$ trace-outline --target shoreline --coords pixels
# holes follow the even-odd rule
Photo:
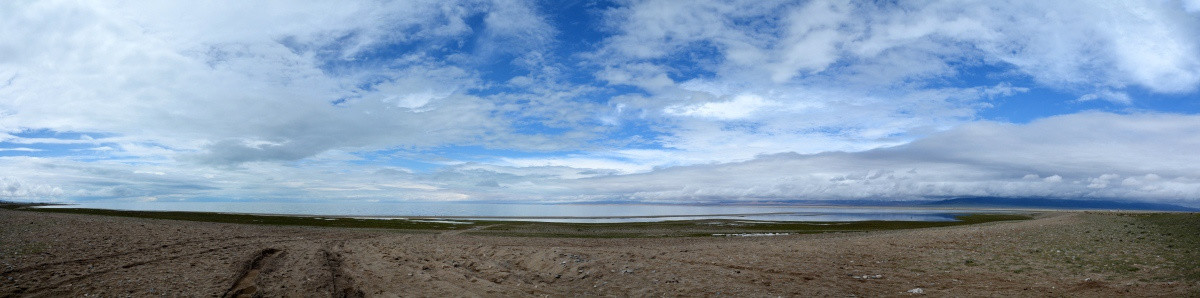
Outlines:
[[[884,214],[932,215],[937,213],[906,213],[902,211],[939,211],[943,214],[994,214],[1017,213],[1080,212],[1170,213],[1191,213],[1200,211],[1121,209],[1073,208],[1020,207],[998,206],[968,206],[864,205],[787,204],[783,203],[761,204],[689,204],[641,203],[625,204],[604,202],[600,203],[563,203],[537,204],[513,202],[437,202],[455,206],[489,205],[508,206],[606,206],[697,207],[763,208],[774,208],[795,209],[791,211],[778,211],[779,209],[761,212],[707,212],[664,214],[601,215],[593,216],[527,215],[456,215],[452,214],[442,215],[367,213],[360,214],[342,213],[294,212],[269,212],[202,210],[187,208],[172,209],[104,207],[93,206],[86,203],[28,203],[0,201],[0,205],[21,205],[33,208],[91,209],[138,212],[190,212],[238,215],[344,218],[403,219],[491,220],[509,221],[566,220],[641,219],[663,219],[684,218],[705,219],[709,218],[784,215],[827,215],[821,211],[807,213],[804,209],[861,210]],[[247,202],[213,202],[218,205],[233,204],[255,204]],[[807,220],[789,220],[769,219],[761,221],[792,221],[799,222]],[[828,215],[847,214],[842,212],[833,212]],[[420,206],[431,202],[415,202]],[[877,212],[881,210],[902,212]],[[311,204],[322,204],[317,202],[304,202]],[[166,202],[170,204],[183,202]]]
[[[431,232],[461,230],[468,234],[510,236],[607,238],[672,237],[712,236],[717,234],[776,233],[803,234],[915,229],[979,224],[989,222],[1030,220],[1039,213],[1010,213],[1006,214],[966,213],[955,216],[956,221],[900,221],[878,220],[854,221],[765,221],[723,218],[591,223],[520,220],[528,218],[428,217],[391,217],[276,215],[210,212],[174,211],[138,211],[78,208],[34,208],[17,204],[0,204],[0,208],[41,213],[62,213],[205,222],[283,226],[299,226],[349,228],[366,228],[421,232]],[[684,218],[680,217],[660,217],[665,218]]]

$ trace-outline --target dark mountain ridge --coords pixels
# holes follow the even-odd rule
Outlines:
[[[1161,203],[1138,202],[1110,200],[1084,200],[1041,198],[1013,198],[991,197],[964,197],[921,203],[920,206],[941,207],[973,207],[1004,208],[1036,208],[1078,210],[1119,210],[1152,211],[1198,212],[1200,209]]]

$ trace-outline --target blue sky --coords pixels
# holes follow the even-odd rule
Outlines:
[[[0,6],[0,131],[0,199],[66,201],[91,200],[150,201],[584,201],[672,202],[803,200],[918,200],[965,196],[1038,197],[1150,201],[1200,206],[1200,125],[1200,1],[922,1],[914,3],[845,3],[841,1],[346,1],[301,4],[289,1],[184,3],[13,1]]]

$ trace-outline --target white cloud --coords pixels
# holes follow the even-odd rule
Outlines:
[[[990,2],[918,2],[887,7],[873,4],[848,5],[819,1],[793,5],[746,2],[697,3],[679,6],[671,1],[644,1],[608,12],[618,34],[605,40],[604,48],[596,53],[596,61],[610,69],[653,69],[662,74],[677,66],[671,56],[695,56],[697,67],[713,73],[676,83],[677,88],[664,87],[666,80],[649,87],[629,74],[608,83],[642,86],[650,96],[617,98],[625,106],[661,114],[668,135],[658,138],[664,147],[725,158],[707,160],[736,161],[758,154],[791,151],[810,153],[834,150],[855,151],[894,145],[975,120],[977,110],[991,106],[989,100],[1028,91],[1028,87],[1009,85],[922,88],[922,80],[957,76],[963,66],[952,64],[985,65],[1030,77],[1045,87],[1079,94],[1078,101],[1105,100],[1129,106],[1134,100],[1123,90],[1136,86],[1163,93],[1189,92],[1200,85],[1200,51],[1195,33],[1196,19],[1179,14],[1171,2],[1093,2],[1078,4],[1038,1]],[[742,93],[760,94],[771,101],[771,108],[753,100],[729,100],[729,96]],[[734,126],[712,123],[734,119],[748,124]],[[611,71],[599,73],[599,77],[613,78]],[[707,117],[709,121],[695,121],[696,116]],[[629,113],[644,118],[646,113]]]
[[[649,90],[660,90],[674,85],[676,83],[667,75],[667,71],[664,67],[647,63],[635,63],[631,64],[621,65],[618,67],[609,67],[597,73],[597,77],[611,84],[632,85]]]
[[[1162,114],[1119,115],[1100,113],[1084,113],[1049,118],[1024,125],[981,123],[968,125],[899,146],[852,153],[786,154],[762,156],[742,162],[665,168],[641,174],[610,176],[547,183],[566,186],[576,191],[561,194],[574,199],[605,199],[624,198],[656,201],[821,199],[911,199],[965,196],[1050,197],[1154,200],[1194,205],[1200,200],[1200,159],[1187,149],[1200,146],[1200,140],[1194,132],[1200,128],[1200,117]]]
[[[559,19],[543,15],[537,3],[520,1],[426,1],[306,3],[279,2],[0,2],[0,119],[0,140],[11,154],[65,148],[94,155],[38,158],[0,156],[1,196],[94,197],[169,200],[203,197],[398,200],[534,199],[641,199],[673,201],[712,198],[916,198],[969,195],[1103,197],[1195,200],[1200,179],[1189,149],[1198,147],[1196,117],[1183,115],[1083,113],[1042,119],[1026,125],[979,121],[979,112],[1006,97],[1044,88],[1070,95],[1045,101],[1104,101],[1136,107],[1139,94],[1188,94],[1200,87],[1200,24],[1195,1],[1088,2],[1020,1],[930,1],[893,4],[828,1],[632,1],[602,12],[603,35],[587,53],[563,53]],[[420,156],[424,149],[459,146],[534,152],[533,157],[494,156],[469,163],[447,157],[429,158],[442,168],[415,170],[383,165],[389,160],[367,156],[384,151]],[[86,132],[79,138],[19,137],[21,131]]]
[[[656,140],[670,152],[659,159],[645,161],[659,165],[674,165],[715,162],[744,161],[757,155],[784,152],[815,153],[827,151],[858,151],[901,144],[920,136],[946,129],[971,119],[983,100],[1025,91],[1008,85],[957,89],[953,88],[911,91],[900,94],[811,87],[793,87],[749,86],[699,80],[692,80],[682,84],[677,93],[665,93],[655,98],[624,98],[615,99],[630,110],[643,110],[662,119],[666,134]],[[671,100],[682,96],[688,100]]]
[[[657,150],[628,150],[617,153],[584,154],[565,158],[510,158],[491,163],[462,163],[427,173],[377,166],[346,167],[350,161],[336,159],[312,160],[302,167],[252,161],[237,168],[182,167],[169,162],[132,165],[114,161],[89,162],[60,158],[0,157],[0,172],[5,173],[0,195],[15,198],[39,197],[95,197],[128,198],[153,197],[165,200],[218,197],[286,200],[300,198],[319,200],[522,200],[545,201],[613,200],[676,202],[722,200],[922,199],[965,196],[1096,198],[1156,201],[1196,206],[1200,199],[1200,159],[1190,149],[1200,146],[1200,117],[1169,114],[1120,115],[1103,113],[1085,113],[1053,117],[1022,125],[986,122],[962,126],[902,145],[858,152],[790,153],[757,156],[731,163],[706,163],[702,157],[683,166],[666,164],[649,169],[643,168],[674,153]]]
[[[651,62],[670,67],[670,62],[654,62],[671,55],[699,55],[702,68],[716,73],[718,78],[739,83],[762,81],[780,83],[851,82],[885,87],[915,79],[953,75],[959,70],[949,63],[986,64],[1014,68],[1047,86],[1064,90],[1121,89],[1133,84],[1156,92],[1175,93],[1195,91],[1200,82],[1200,31],[1200,20],[1180,12],[1178,5],[1169,1],[1091,1],[1083,4],[1046,1],[931,1],[897,4],[849,4],[833,1],[813,1],[802,4],[692,1],[685,5],[671,1],[641,1],[608,13],[619,34],[606,39],[605,47],[598,52],[599,61],[607,65],[627,63],[642,65]],[[703,58],[708,52],[716,52],[716,57]]]
[[[688,116],[707,117],[722,120],[736,120],[745,118],[751,116],[756,112],[762,109],[770,107],[773,104],[759,96],[752,94],[743,94],[734,97],[726,101],[716,102],[708,102],[700,104],[681,106],[672,106],[668,107],[663,111],[668,114],[675,115]]]
[[[1088,178],[1088,183],[1087,188],[1107,188],[1112,180],[1120,178],[1120,175],[1112,174],[1103,174],[1098,177],[1094,178]]]
[[[63,189],[50,185],[29,183],[9,177],[0,177],[0,198],[21,198],[47,200],[54,200],[64,194]]]
[[[1200,0],[1181,0],[1182,3],[1186,11],[1193,13],[1200,12]]]
[[[175,151],[172,156],[216,164],[306,158],[331,149],[372,149],[504,142],[518,147],[523,137],[495,115],[495,104],[464,92],[481,86],[475,71],[449,64],[458,60],[472,63],[459,55],[440,62],[430,56],[472,33],[465,19],[483,14],[494,46],[526,45],[526,51],[540,46],[554,33],[543,20],[524,2],[466,3],[405,1],[393,3],[288,4],[231,2],[199,5],[180,3],[7,3],[0,16],[3,21],[0,65],[12,73],[11,83],[0,89],[0,110],[7,111],[0,123],[0,130],[11,132],[28,128],[118,134],[135,145],[155,144]],[[384,46],[409,47],[407,56],[372,63],[372,51]],[[490,134],[494,140],[480,140],[479,134]]]
[[[977,112],[999,98],[1026,92],[1031,86],[1015,86],[1006,82],[979,86],[931,87],[972,67],[990,68],[1002,76],[1028,76],[1043,87],[1075,94],[1077,101],[1105,100],[1129,106],[1134,100],[1125,90],[1133,86],[1164,93],[1188,92],[1200,84],[1200,39],[1195,38],[1196,19],[1179,13],[1175,4],[1163,2],[1090,2],[1081,4],[1038,1],[971,2],[940,1],[897,4],[849,4],[833,1],[813,1],[804,3],[712,2],[636,1],[627,6],[606,12],[613,34],[589,57],[603,69],[594,75],[610,84],[638,86],[650,94],[614,98],[626,111],[624,120],[605,117],[607,124],[650,119],[661,124],[664,136],[657,138],[664,147],[692,152],[707,151],[709,156],[730,156],[719,161],[743,160],[748,155],[793,151],[810,153],[833,150],[862,150],[894,145],[975,120]],[[738,140],[750,144],[747,149],[721,150],[724,140]],[[736,120],[745,125],[724,125],[716,122]],[[690,57],[687,63],[677,62],[678,57]],[[739,96],[751,93],[763,100]]]
[[[1131,97],[1127,94],[1123,92],[1115,92],[1108,90],[1105,90],[1094,93],[1086,94],[1078,98],[1077,101],[1081,101],[1103,100],[1119,104],[1128,105],[1132,103]]]
[[[833,1],[813,1],[803,7],[789,13],[786,17],[788,24],[785,35],[777,46],[779,52],[776,56],[778,60],[768,66],[771,71],[771,79],[776,82],[787,82],[801,72],[808,74],[821,72],[841,58],[839,51],[845,42],[856,37],[855,34],[841,31],[842,24],[849,20],[851,7],[847,2]]]
[[[558,33],[531,3],[512,1],[459,3],[435,1],[405,1],[393,3],[288,4],[231,2],[196,5],[173,3],[8,3],[3,16],[5,41],[0,43],[6,88],[0,88],[1,131],[43,127],[59,131],[95,131],[123,135],[129,148],[159,146],[156,154],[217,164],[307,158],[328,150],[368,150],[465,144],[540,150],[571,148],[607,132],[588,125],[634,123],[663,127],[662,137],[648,140],[667,148],[735,158],[701,160],[732,161],[763,153],[869,149],[900,143],[971,120],[988,99],[1023,92],[1026,87],[1008,85],[923,88],[919,85],[895,88],[915,79],[954,75],[958,62],[1010,65],[1048,85],[1066,84],[1089,90],[1078,98],[1130,102],[1123,86],[1136,85],[1165,93],[1191,89],[1197,83],[1193,18],[1171,13],[1169,4],[1157,3],[962,3],[921,2],[894,9],[838,2],[638,2],[603,13],[611,33],[596,52],[584,56],[597,65],[596,77],[615,85],[634,85],[649,91],[648,96],[621,95],[599,100],[584,97],[592,88],[566,82],[559,73],[570,66],[547,62],[545,55]],[[503,58],[532,72],[512,81],[525,90],[478,97],[473,91],[497,86],[481,77],[475,63]],[[512,127],[532,122],[568,132],[555,135],[528,134]],[[735,154],[720,148],[723,137],[746,141],[755,151]],[[404,55],[374,62],[373,51],[385,47],[403,49]],[[443,55],[472,38],[479,48]],[[483,33],[470,26],[470,18],[483,16]],[[731,120],[747,124],[728,127],[715,122]],[[1130,30],[1099,30],[1100,25]]]
[[[471,197],[460,190],[447,189],[438,181],[426,182],[410,173],[378,167],[346,168],[346,163],[338,161],[312,162],[303,168],[272,163],[248,163],[236,168],[187,167],[169,163],[126,164],[118,161],[96,161],[90,162],[60,158],[0,157],[0,169],[6,176],[0,178],[0,197],[53,200],[74,199],[134,199],[153,196],[162,201],[173,201],[218,198],[229,200],[320,200],[328,201],[349,200],[418,201],[461,200]]]
[[[594,176],[598,174],[620,173],[625,174],[644,172],[651,170],[654,165],[650,163],[634,162],[623,161],[616,159],[600,157],[578,156],[569,156],[567,157],[541,158],[500,158],[500,164],[510,166],[522,168],[541,167],[562,167],[584,171],[589,171],[596,174],[582,174],[577,171],[570,172],[560,177],[573,179]]]

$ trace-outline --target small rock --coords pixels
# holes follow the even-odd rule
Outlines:
[[[923,294],[924,292],[925,291],[921,288],[915,288],[907,291],[907,293],[919,294]]]

